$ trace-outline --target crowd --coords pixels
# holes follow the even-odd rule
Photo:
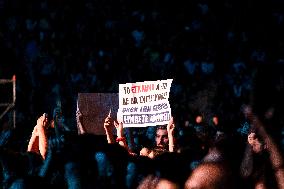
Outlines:
[[[120,188],[148,188],[165,184],[175,187],[193,188],[191,180],[199,170],[212,169],[218,179],[231,181],[220,185],[225,187],[235,182],[238,188],[253,187],[264,184],[272,188],[284,184],[279,177],[282,172],[282,165],[277,165],[270,156],[280,157],[284,150],[283,107],[283,75],[284,45],[283,33],[284,25],[283,2],[276,0],[267,2],[250,0],[246,1],[228,0],[217,2],[202,0],[189,1],[186,5],[181,2],[150,0],[120,0],[50,1],[42,0],[36,1],[0,0],[0,79],[12,78],[15,73],[17,77],[16,128],[11,129],[10,115],[5,116],[0,123],[1,132],[0,143],[3,188],[16,187],[25,183],[27,188],[45,183],[49,186],[72,188],[101,188],[113,187]],[[156,139],[155,127],[127,129],[121,133],[117,142],[103,136],[94,136],[87,133],[77,135],[76,104],[78,93],[109,92],[118,92],[118,84],[150,80],[169,79],[173,79],[170,98],[170,102],[175,124],[174,150],[166,149],[172,153],[165,153],[152,149]],[[32,149],[37,148],[31,139],[39,136],[40,121],[35,125],[37,118],[41,118],[44,111],[49,114],[48,118],[61,124],[62,137],[57,125],[48,126],[49,138],[45,139],[44,145],[35,153]],[[259,121],[252,120],[244,113],[249,103]],[[55,120],[54,111],[57,107],[58,99],[62,104],[61,120]],[[51,149],[42,153],[45,148]],[[271,137],[275,145],[271,145]]]
[[[30,125],[33,118],[39,116],[39,112],[52,111],[56,99],[60,96],[65,106],[66,120],[75,125],[72,119],[75,115],[76,108],[75,104],[78,92],[118,92],[118,83],[125,83],[141,81],[174,78],[173,92],[176,104],[181,104],[177,112],[187,112],[193,109],[202,111],[216,107],[213,103],[222,104],[222,98],[230,99],[231,102],[226,105],[228,109],[237,110],[242,102],[247,102],[249,94],[252,89],[252,81],[257,67],[268,64],[283,64],[283,15],[281,9],[281,1],[274,0],[268,3],[251,1],[243,2],[229,0],[222,2],[213,2],[201,0],[193,1],[187,7],[182,3],[173,3],[169,1],[141,1],[133,2],[125,0],[118,1],[75,1],[71,3],[67,1],[34,1],[22,2],[18,0],[2,1],[0,40],[2,56],[1,55],[0,78],[11,78],[14,73],[17,77],[17,108],[19,123],[27,120]],[[207,114],[215,114],[213,110]],[[218,95],[220,99],[213,98]]]
[[[106,117],[103,125],[96,125],[104,128],[107,135],[96,135],[85,132],[86,125],[82,124],[82,114],[77,110],[78,133],[68,129],[62,118],[63,115],[61,109],[55,108],[53,117],[44,114],[38,118],[24,151],[17,151],[8,145],[14,137],[1,137],[0,155],[1,169],[1,189],[50,187],[61,188],[142,188],[186,188],[190,189],[197,188],[249,188],[284,188],[283,152],[271,130],[275,123],[271,117],[261,118],[255,114],[251,106],[246,106],[241,110],[249,125],[249,130],[246,134],[228,131],[223,129],[219,121],[219,117],[215,116],[212,125],[204,125],[202,116],[197,116],[194,125],[177,126],[173,116],[167,125],[147,127],[139,134],[135,136],[133,131],[139,129],[128,130],[123,127],[123,123],[113,119],[110,114]],[[117,131],[114,136],[112,129]]]

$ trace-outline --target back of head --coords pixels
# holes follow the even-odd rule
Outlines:
[[[185,189],[201,188],[206,189],[229,189],[234,188],[234,184],[232,181],[232,176],[230,172],[226,166],[220,163],[202,163],[195,169],[193,171],[189,178],[187,180],[185,184]]]

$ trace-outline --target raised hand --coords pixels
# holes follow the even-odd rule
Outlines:
[[[174,134],[175,126],[173,117],[172,116],[167,126],[167,129],[169,142],[168,147],[169,145],[169,152],[174,152],[175,145],[174,142]]]
[[[114,125],[117,131],[117,137],[123,137],[123,123],[121,122],[118,123],[117,121],[114,121]]]
[[[272,167],[274,169],[276,181],[277,181],[278,187],[284,189],[284,163],[282,155],[280,150],[274,140],[266,131],[265,125],[261,122],[258,116],[254,115],[253,111],[251,107],[250,107],[243,112],[247,114],[245,114],[251,122],[253,128],[257,130],[257,134],[262,138],[264,143],[262,145],[256,136],[256,139],[254,139],[254,134],[250,134],[248,138],[248,142],[254,144],[252,145],[254,152],[262,151],[264,146],[266,150],[267,150]]]
[[[78,132],[78,134],[82,134],[86,133],[85,129],[82,123],[83,121],[83,116],[81,112],[79,111],[81,110],[77,110],[76,113],[76,117]]]
[[[83,116],[81,112],[79,111],[81,110],[77,110],[76,113],[76,119],[77,123],[82,121]]]
[[[109,130],[113,128],[113,119],[109,116],[108,115],[105,119],[104,124],[104,128],[108,130]]]
[[[248,142],[250,145],[254,145],[253,144],[256,138],[256,134],[254,133],[250,133],[248,136]]]
[[[167,126],[167,131],[169,136],[173,136],[174,131],[175,127],[175,126],[174,122],[173,117],[171,117],[169,122]]]
[[[250,133],[248,136],[248,142],[249,144],[252,148],[253,152],[258,153],[262,152],[264,150],[265,146],[265,144],[259,140],[259,139],[256,135],[255,133]]]
[[[46,134],[47,123],[48,121],[47,116],[48,115],[44,114],[37,119],[37,124],[34,128],[31,138],[30,138],[27,151],[32,151],[38,153],[38,151],[41,155],[43,159],[45,159],[47,151],[48,145],[48,140]]]
[[[112,118],[111,117],[109,113],[108,115],[105,119],[104,123],[104,127],[106,134],[108,143],[115,143],[114,137],[112,131],[113,127],[114,127]]]
[[[45,113],[37,119],[37,125],[35,126],[45,128],[47,127],[48,119],[47,114]]]

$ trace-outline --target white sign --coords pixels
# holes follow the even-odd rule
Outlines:
[[[124,123],[124,127],[140,127],[153,126],[167,124],[171,117],[171,110],[169,102],[169,96],[172,79],[166,79],[168,80],[148,81],[133,83],[119,84],[119,102],[118,119]]]

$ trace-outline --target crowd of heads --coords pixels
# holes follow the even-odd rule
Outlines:
[[[192,188],[231,188],[230,184],[235,183],[240,188],[251,186],[262,181],[264,176],[270,181],[269,186],[274,186],[273,171],[277,172],[281,167],[271,169],[267,145],[257,129],[252,129],[246,110],[249,103],[283,154],[284,148],[283,89],[284,41],[283,35],[284,25],[283,2],[274,0],[268,2],[251,0],[247,1],[228,0],[220,2],[211,2],[207,0],[191,1],[186,5],[181,2],[161,1],[96,0],[92,1],[30,1],[10,0],[0,2],[0,79],[6,79],[16,75],[16,128],[11,128],[13,112],[6,115],[1,121],[0,153],[2,173],[0,177],[3,182],[1,188],[36,188],[40,186],[66,188],[157,188],[165,186]],[[158,152],[150,159],[144,156],[132,156],[123,148],[116,144],[108,144],[103,136],[95,136],[90,134],[78,135],[75,118],[78,93],[113,92],[117,93],[119,83],[129,83],[173,78],[170,99],[170,103],[176,126],[175,135],[177,151],[173,153],[158,150],[168,146],[167,129],[153,127],[130,129],[134,143],[132,150],[138,154],[142,148],[156,147]],[[49,150],[45,160],[38,154],[26,151],[30,135],[38,117],[45,112],[52,116],[57,106],[58,98],[62,103],[61,129],[64,134],[59,141],[58,134],[53,133],[54,124],[50,124],[51,135],[47,142]],[[11,88],[1,84],[0,93]],[[253,154],[244,161],[243,154]],[[251,147],[249,152],[245,150],[248,143]],[[242,161],[255,162],[253,166]],[[49,117],[54,121],[54,116]]]
[[[160,7],[160,1],[139,1],[135,3],[125,0],[119,2],[111,1],[88,1],[71,3],[67,1],[56,2],[38,1],[21,2],[17,0],[2,3],[0,36],[2,56],[0,78],[11,78],[13,74],[17,74],[17,108],[19,123],[27,122],[31,124],[32,119],[46,111],[51,112],[57,98],[61,97],[65,108],[66,120],[74,124],[70,118],[74,117],[76,97],[79,92],[118,92],[118,83],[123,83],[173,78],[175,82],[172,89],[174,110],[186,118],[185,112],[194,111],[199,111],[204,113],[208,119],[215,113],[235,115],[230,111],[237,111],[242,103],[249,101],[249,95],[253,87],[253,81],[257,66],[266,65],[283,64],[283,40],[282,33],[283,27],[282,14],[279,8],[282,4],[278,1],[271,1],[267,7],[265,3],[252,1],[246,2],[228,1],[224,2],[194,1],[187,6],[180,3],[173,3],[165,0]],[[225,104],[222,99],[228,99]],[[219,113],[219,109],[226,109]]]

